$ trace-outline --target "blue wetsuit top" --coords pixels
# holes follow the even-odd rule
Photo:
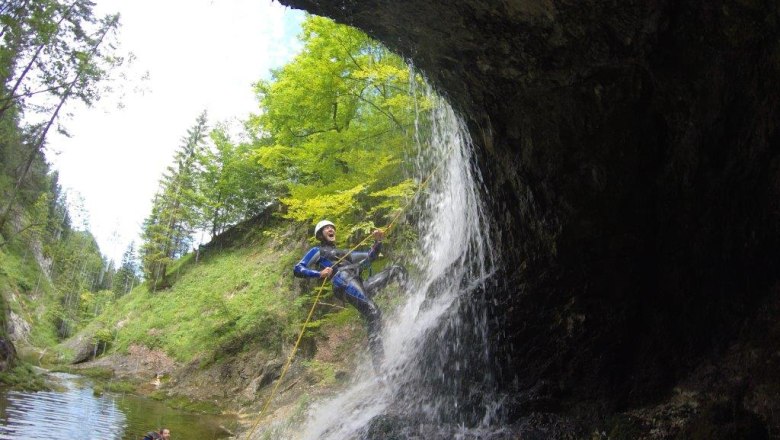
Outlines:
[[[301,278],[305,277],[318,278],[321,270],[327,267],[334,267],[334,272],[332,277],[346,280],[359,275],[359,263],[366,261],[372,261],[378,256],[381,249],[382,243],[378,241],[372,245],[368,252],[359,252],[355,251],[350,253],[346,250],[338,249],[331,245],[325,244],[311,248],[298,263],[294,266],[294,275]]]

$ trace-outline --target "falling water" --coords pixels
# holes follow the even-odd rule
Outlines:
[[[313,404],[303,431],[298,428],[291,438],[336,440],[386,437],[370,431],[391,430],[398,438],[413,438],[421,434],[428,438],[479,438],[492,429],[497,399],[492,393],[491,378],[488,373],[489,353],[484,308],[478,305],[495,260],[489,246],[489,231],[479,194],[480,176],[474,165],[473,148],[464,124],[448,105],[442,102],[432,112],[418,147],[417,167],[420,181],[430,178],[425,189],[413,205],[420,240],[414,263],[418,273],[406,302],[394,312],[385,312],[383,339],[385,347],[384,373],[378,377],[367,360],[357,373],[352,385],[333,399]]]

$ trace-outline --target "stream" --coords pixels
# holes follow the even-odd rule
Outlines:
[[[233,422],[226,417],[198,414],[173,409],[158,401],[128,394],[105,393],[99,397],[94,395],[92,381],[84,377],[65,373],[51,373],[46,376],[57,385],[58,391],[24,392],[0,389],[0,440],[11,439],[65,439],[72,438],[102,440],[113,439],[120,440],[138,440],[147,432],[163,426],[169,428],[173,440],[189,439],[208,440],[227,438],[229,434],[222,426]]]

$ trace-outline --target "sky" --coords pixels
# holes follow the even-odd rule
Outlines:
[[[200,113],[207,110],[211,127],[217,122],[242,120],[258,109],[251,85],[258,80],[270,78],[270,69],[285,65],[302,47],[297,39],[304,13],[267,0],[96,0],[99,15],[116,12],[121,13],[120,50],[133,53],[136,57],[129,72],[131,80],[123,86],[124,92],[107,96],[90,108],[73,103],[67,110],[72,115],[60,121],[71,136],[53,135],[48,139],[47,158],[59,173],[60,183],[76,211],[88,212],[85,220],[75,213],[74,226],[86,221],[104,255],[119,264],[123,253],[133,240],[139,247],[142,221],[150,212],[152,199],[165,168],[172,163],[173,154]],[[141,79],[146,71],[149,79]]]

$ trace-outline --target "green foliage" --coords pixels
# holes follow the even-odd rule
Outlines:
[[[131,242],[123,255],[120,267],[115,274],[111,287],[115,294],[119,297],[129,292],[134,287],[140,283],[140,279],[138,275],[139,269],[136,260],[137,259],[135,247],[135,242]]]
[[[183,276],[168,290],[154,294],[143,288],[137,288],[120,299],[113,308],[105,310],[100,319],[112,325],[122,320],[126,324],[117,332],[113,344],[117,350],[126,350],[132,343],[162,349],[179,360],[186,362],[195,358],[214,359],[241,352],[252,346],[260,345],[269,350],[279,349],[285,334],[301,320],[291,305],[291,267],[279,264],[279,254],[252,248],[242,248],[236,250],[211,256],[196,264],[191,259]]]
[[[20,363],[9,370],[4,372],[0,372],[0,383],[17,389],[29,391],[39,391],[48,389],[45,381],[40,374],[36,373],[30,365],[26,363]]]
[[[312,376],[318,385],[325,386],[329,386],[333,385],[337,382],[336,373],[336,368],[335,364],[314,360],[304,362],[304,365]]]
[[[151,214],[144,223],[143,234],[144,243],[140,250],[145,278],[149,281],[152,290],[156,290],[158,283],[165,277],[168,266],[177,258],[185,254],[190,247],[192,234],[197,226],[201,223],[198,209],[202,197],[197,188],[197,161],[204,147],[203,143],[207,133],[207,115],[204,111],[188,131],[174,157],[174,165],[169,167],[160,182],[160,189],[154,199]]]
[[[200,211],[202,215],[200,228],[209,231],[213,237],[224,231],[226,227],[236,224],[248,217],[258,214],[273,200],[278,190],[276,183],[268,179],[261,168],[257,167],[251,159],[252,146],[246,143],[234,144],[230,138],[227,125],[220,124],[210,134],[210,144],[198,157],[199,171],[197,178],[198,191],[201,195]]]
[[[263,111],[250,119],[247,126],[255,135],[257,147],[254,156],[257,163],[286,186],[288,195],[281,200],[287,207],[286,217],[305,224],[325,217],[348,229],[360,222],[386,224],[413,192],[416,183],[404,177],[410,169],[404,167],[404,158],[414,141],[412,134],[418,113],[414,109],[428,108],[430,104],[418,91],[423,80],[410,70],[404,61],[356,29],[340,25],[322,17],[310,17],[303,25],[303,51],[292,62],[275,72],[273,80],[258,82],[256,89]]]
[[[104,274],[105,263],[93,236],[88,232],[76,231],[69,234],[51,246],[52,257],[54,261],[52,269],[52,280],[57,287],[55,291],[60,306],[57,318],[58,322],[58,330],[61,337],[69,336],[80,327],[82,321],[90,319],[100,311],[93,308],[104,306],[110,296],[104,293],[97,299],[95,295],[100,286],[100,281]]]

